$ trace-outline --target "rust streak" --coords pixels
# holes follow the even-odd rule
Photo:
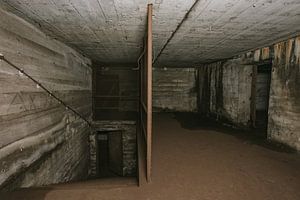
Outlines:
[[[265,60],[270,58],[270,51],[269,47],[266,47],[262,49],[262,59]]]
[[[296,64],[298,64],[299,66],[300,62],[300,37],[296,37],[298,38],[295,38],[295,48],[294,53],[296,60]]]
[[[286,46],[286,60],[285,62],[287,66],[289,65],[292,52],[292,48],[294,40],[295,39],[291,39],[287,41]]]

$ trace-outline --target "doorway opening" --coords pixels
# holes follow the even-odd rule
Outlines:
[[[123,148],[122,131],[98,131],[97,136],[97,173],[99,178],[114,177],[122,177],[123,175]]]
[[[266,136],[267,133],[268,117],[269,98],[270,94],[271,74],[272,65],[273,64],[269,63],[268,64],[264,64],[260,65],[257,66],[256,83],[255,102],[255,116],[256,114],[255,123],[255,128],[262,130]]]

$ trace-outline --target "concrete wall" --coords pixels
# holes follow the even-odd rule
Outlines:
[[[200,112],[206,114],[225,119],[238,126],[251,127],[251,121],[255,119],[254,111],[260,108],[260,102],[255,102],[252,96],[257,96],[256,92],[258,88],[250,84],[261,77],[256,77],[254,66],[258,67],[272,62],[272,68],[269,103],[268,114],[268,131],[267,135],[269,139],[286,144],[298,150],[300,150],[300,78],[300,36],[293,38],[279,43],[242,54],[232,59],[225,61],[202,66],[198,70],[198,82],[199,86],[198,99],[198,107]],[[255,80],[251,78],[255,75]],[[260,87],[259,82],[257,87]]]
[[[138,82],[138,72],[131,69],[134,67],[99,67],[94,70],[94,78],[95,82],[94,86],[94,106],[99,108],[106,104],[105,100],[109,100],[111,103],[116,101],[117,105],[110,105],[116,107],[113,109],[96,109],[95,116],[95,120],[110,120],[108,119],[117,120],[124,120],[133,119],[132,116],[136,117],[136,113],[138,106],[137,101],[139,93]],[[195,112],[197,109],[197,95],[195,87],[196,85],[196,70],[193,68],[153,68],[153,108],[155,112],[167,111]],[[108,88],[112,85],[98,85],[96,81],[105,76],[118,76],[118,98],[106,98],[102,97],[96,98],[97,94],[102,92],[95,87],[103,87]]]
[[[134,65],[132,66],[121,66],[107,67],[95,66],[95,69],[93,71],[93,77],[94,81],[93,88],[94,120],[124,120],[135,119],[137,115],[139,90],[138,83],[138,71],[131,69],[135,67]]]
[[[287,144],[299,150],[300,150],[300,36],[274,45],[274,53],[272,74],[270,95],[269,108],[268,138],[277,141]]]
[[[4,61],[0,61],[0,171],[0,189],[9,190],[20,187],[38,186],[84,178],[87,176],[88,153],[88,140],[89,130],[86,123],[64,108],[26,77],[8,65]],[[6,58],[16,65],[22,68],[68,104],[87,118],[91,116],[91,76],[90,61],[65,45],[49,38],[33,26],[19,18],[0,9],[0,52],[4,54]]]
[[[200,66],[198,69],[198,109],[200,113],[223,120],[238,126],[248,126],[250,122],[250,114],[251,112],[250,105],[252,78],[253,65],[243,65],[240,59],[231,59],[226,61]]]
[[[90,152],[89,175],[91,177],[98,177],[98,166],[99,164],[97,160],[97,151],[98,153],[97,146],[97,131],[122,131],[122,141],[123,147],[122,145],[123,153],[123,176],[136,176],[137,159],[136,157],[137,153],[136,140],[136,121],[119,121],[115,120],[115,121],[109,120],[111,121],[98,121],[93,123],[94,130],[90,136]]]
[[[153,68],[153,108],[155,112],[162,111],[170,111],[191,112],[195,112],[197,109],[197,95],[195,87],[196,85],[196,70],[193,68]]]

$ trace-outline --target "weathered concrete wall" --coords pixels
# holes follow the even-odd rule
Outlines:
[[[114,121],[95,121],[93,124],[93,131],[90,137],[90,153],[89,176],[92,177],[97,177],[98,173],[97,158],[97,131],[122,131],[123,155],[123,176],[135,176],[136,174],[137,160],[136,156],[137,152],[136,141],[136,121]]]
[[[153,107],[154,111],[172,111],[191,112],[195,112],[197,109],[197,95],[195,87],[196,85],[196,70],[193,68],[154,68],[153,75]]]
[[[206,114],[224,118],[237,125],[251,126],[251,116],[251,112],[258,110],[265,106],[266,102],[260,102],[259,98],[252,101],[252,95],[257,97],[257,91],[262,84],[253,80],[251,81],[252,77],[251,69],[254,65],[258,67],[262,65],[272,63],[272,68],[268,114],[268,138],[272,140],[286,144],[300,151],[300,53],[300,36],[294,38],[281,42],[269,47],[266,47],[240,55],[232,59],[223,62],[219,62],[199,67],[198,74],[198,107],[200,112]],[[253,81],[257,82],[257,86],[251,88],[251,82]],[[255,79],[261,79],[258,75]]]
[[[300,84],[300,36],[298,36],[271,46],[255,50],[239,56],[243,64],[251,64],[258,65],[266,63],[272,63],[272,67],[269,102],[268,113],[268,131],[267,135],[268,139],[286,144],[300,151],[300,92],[299,88]]]
[[[4,61],[0,61],[0,176],[0,189],[9,190],[20,187],[38,186],[84,178],[87,176],[88,156],[88,140],[89,130],[87,124],[59,104],[51,97],[26,77],[8,65]],[[91,76],[90,61],[63,44],[49,38],[33,26],[19,18],[0,9],[0,52],[9,60],[39,81],[47,88],[87,118],[91,117]]]
[[[238,126],[248,126],[250,122],[250,111],[251,113],[250,105],[252,77],[253,65],[243,65],[240,59],[232,59],[225,62],[218,62],[201,66],[198,70],[198,109],[200,113],[223,120],[227,121]]]
[[[103,67],[96,65],[93,71],[94,75],[93,76],[94,81],[93,88],[94,120],[126,120],[133,119],[137,116],[138,106],[139,87],[138,86],[138,71],[132,69],[136,66],[123,66]]]
[[[300,150],[300,36],[274,45],[274,53],[272,73],[269,107],[268,138],[277,141],[287,144],[299,150]]]

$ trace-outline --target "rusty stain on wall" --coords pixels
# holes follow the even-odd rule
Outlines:
[[[274,54],[275,56],[273,64],[273,68],[271,86],[269,109],[269,115],[268,138],[274,140],[287,144],[296,149],[300,150],[300,127],[299,123],[300,115],[300,92],[299,88],[300,84],[300,68],[298,59],[300,55],[299,48],[299,37],[296,37],[274,45]]]
[[[264,60],[271,58],[270,57],[270,48],[268,47],[264,47],[266,48],[262,48],[262,58],[261,56],[262,60]]]
[[[295,40],[295,45],[294,54],[297,66],[298,64],[299,66],[300,60],[300,37],[297,37]]]
[[[249,94],[250,88],[244,86],[249,83],[253,76],[245,70],[241,70],[242,80],[235,72],[245,68],[245,66],[255,66],[261,63],[272,63],[272,73],[270,91],[268,122],[268,138],[272,140],[286,144],[300,151],[300,125],[299,121],[300,117],[300,60],[300,36],[285,41],[274,44],[274,45],[246,53],[224,62],[227,63],[238,63],[231,70],[227,77],[224,75],[224,65],[222,74],[223,90],[224,96],[220,92],[215,93],[214,90],[216,87],[213,83],[219,80],[215,76],[211,76],[211,73],[214,72],[215,66],[221,66],[220,62],[213,63],[209,65],[200,66],[198,70],[199,83],[198,102],[198,107],[200,112],[212,115],[217,119],[221,116],[235,125],[239,125],[240,118],[246,119],[250,119],[250,112],[246,111],[250,106],[251,103]],[[206,104],[210,101],[210,105],[215,105],[215,96],[231,97],[229,102],[223,101],[223,106],[213,109]],[[226,79],[231,80],[229,90],[224,88],[224,83]],[[236,102],[241,97],[244,105],[242,107]],[[238,94],[238,99],[230,95],[234,92]],[[240,91],[237,87],[242,84],[244,89]],[[230,106],[230,102],[235,102],[234,106]],[[250,124],[244,123],[244,126],[249,127]],[[225,107],[228,112],[223,112]],[[234,118],[231,116],[238,116],[238,118]],[[235,83],[234,80],[240,80]],[[222,71],[216,70],[220,73]]]

